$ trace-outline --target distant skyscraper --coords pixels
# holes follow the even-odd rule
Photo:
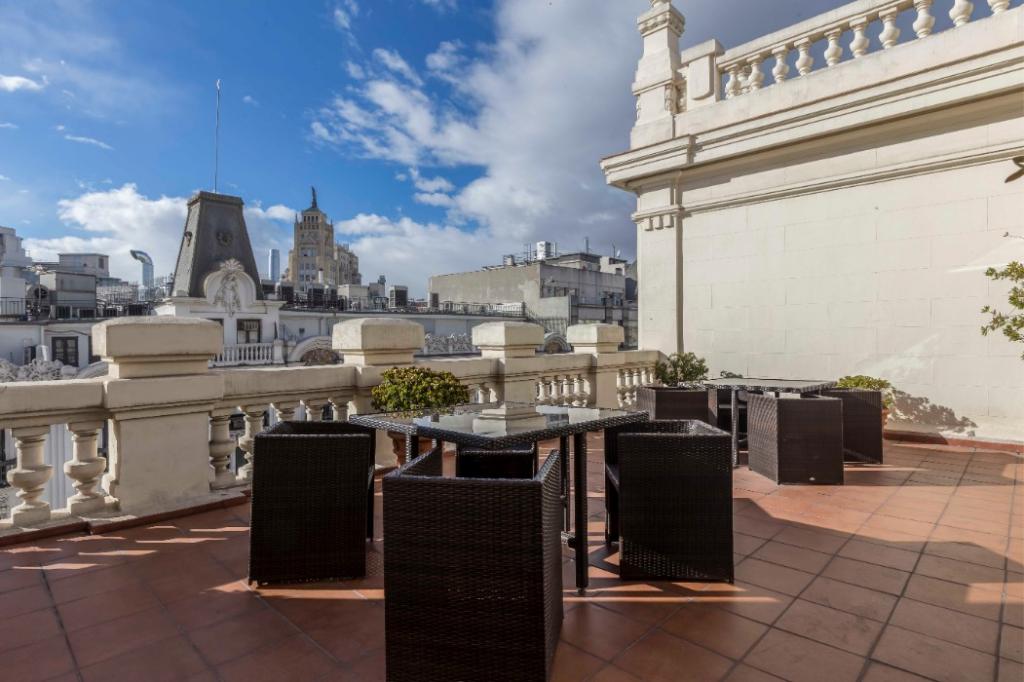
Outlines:
[[[270,249],[269,254],[269,259],[268,270],[270,279],[274,282],[278,282],[280,279],[280,251],[277,249]]]
[[[286,279],[294,283],[296,292],[305,295],[313,283],[321,283],[331,288],[344,284],[361,284],[358,257],[345,245],[335,243],[333,225],[318,206],[315,188],[312,193],[312,204],[295,220],[293,248],[289,253]]]

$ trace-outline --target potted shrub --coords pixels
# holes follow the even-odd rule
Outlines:
[[[883,429],[886,424],[894,401],[891,383],[887,380],[866,375],[851,375],[840,378],[837,382],[837,388],[844,389],[857,389],[881,392],[882,406],[881,419]]]
[[[404,367],[389,369],[382,373],[382,382],[371,390],[373,407],[382,412],[394,412],[417,411],[446,408],[469,402],[469,391],[451,372],[436,372],[424,367]],[[405,463],[405,435],[397,432],[389,432],[395,453],[400,465]],[[418,445],[420,454],[430,449],[430,442],[421,439]]]
[[[697,419],[703,421],[709,421],[707,391],[700,383],[708,378],[708,369],[705,360],[692,353],[674,353],[664,362],[658,362],[655,367],[655,377],[663,385],[642,387],[637,390],[637,407],[650,413],[652,419]]]

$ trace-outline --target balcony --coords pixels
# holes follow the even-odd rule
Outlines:
[[[734,479],[737,582],[689,584],[657,582],[623,583],[617,579],[617,554],[604,546],[600,436],[590,439],[590,589],[585,597],[576,596],[570,553],[565,550],[565,620],[554,666],[553,680],[818,680],[825,669],[834,680],[920,679],[1003,680],[1021,679],[1024,596],[1022,516],[1024,461],[1021,454],[947,447],[894,445],[887,448],[884,467],[848,467],[844,487],[780,488],[741,467]],[[385,680],[382,552],[387,536],[374,538],[367,578],[355,581],[258,590],[247,585],[248,503],[92,535],[72,534],[0,548],[0,611],[10,617],[2,646],[6,679],[154,679]],[[377,488],[378,530],[383,500]]]

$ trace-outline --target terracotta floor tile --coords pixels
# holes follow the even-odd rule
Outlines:
[[[726,679],[726,682],[776,682],[782,679],[744,664],[737,665]]]
[[[384,609],[381,605],[365,600],[333,601],[326,609],[320,610],[307,617],[291,621],[340,662],[349,663],[372,651],[383,649],[385,644]]]
[[[552,666],[551,677],[551,682],[581,682],[589,678],[605,665],[604,661],[562,641],[558,645]]]
[[[839,552],[839,556],[910,572],[914,569],[919,556],[918,552],[899,549],[892,547],[884,546],[855,539],[851,539]]]
[[[296,635],[219,666],[218,672],[222,680],[226,682],[303,682],[317,679],[330,672],[336,667],[336,663],[306,637],[301,635]]]
[[[817,642],[773,628],[754,648],[744,659],[745,663],[764,671],[794,682],[821,682],[826,670],[829,682],[851,682],[857,679],[864,664],[863,658]]]
[[[592,604],[582,604],[566,614],[562,627],[561,638],[567,642],[588,653],[608,661],[612,660],[625,649],[639,639],[648,631],[649,627],[617,613]]]
[[[1003,568],[1006,559],[1005,552],[995,552],[987,548],[965,542],[929,541],[925,547],[924,553],[949,559],[983,565],[999,569]]]
[[[4,593],[15,590],[38,586],[42,583],[42,571],[35,569],[12,568],[7,570],[0,572],[0,593]]]
[[[871,662],[861,682],[927,682],[927,678],[922,677],[905,671],[899,670],[878,662]]]
[[[197,629],[242,614],[254,614],[267,608],[266,604],[240,582],[235,582],[218,589],[208,590],[168,604],[166,608],[171,617],[178,625],[186,630]]]
[[[755,536],[750,536],[739,533],[734,533],[734,551],[739,554],[748,555],[753,553],[760,547],[765,544],[766,540]]]
[[[998,665],[998,671],[997,682],[1019,682],[1024,679],[1024,665],[1007,659],[1000,659]]]
[[[639,678],[613,665],[609,665],[601,669],[597,674],[590,678],[590,682],[642,682]]]
[[[814,578],[813,574],[751,558],[747,558],[736,567],[736,579],[744,581],[793,596],[799,594]]]
[[[884,622],[888,619],[898,598],[894,595],[876,591],[823,577],[818,577],[801,595],[801,599],[871,619]]]
[[[997,622],[906,598],[902,598],[896,608],[890,622],[894,625],[916,632],[972,648],[986,653],[995,654],[998,645],[999,629]]]
[[[735,659],[740,659],[767,629],[765,625],[713,606],[702,604],[691,604],[683,608],[661,625],[662,630],[705,647],[719,654]]]
[[[681,606],[690,601],[690,594],[667,586],[651,586],[634,583],[623,583],[616,579],[614,586],[608,589],[595,589],[595,583],[591,583],[591,588],[585,598],[587,602],[596,604],[647,626],[657,625],[676,612]]]
[[[1004,571],[1000,569],[968,563],[927,554],[922,556],[914,573],[926,576],[969,585],[978,584],[997,586],[1002,583],[1004,576]]]
[[[144,679],[148,682],[170,682],[187,678],[207,670],[207,666],[189,642],[179,635],[171,637],[82,668],[81,672],[84,682],[111,682],[118,681],[131,682]]]
[[[1024,663],[1024,629],[1007,625],[1003,625],[999,650],[999,656],[1020,663]]]
[[[889,625],[884,632],[873,653],[873,659],[942,682],[970,682],[992,679],[995,672],[995,657],[978,651]]]
[[[738,582],[736,584],[713,591],[708,591],[695,598],[696,602],[716,605],[738,615],[770,625],[782,614],[792,601],[790,596],[748,583]]]
[[[0,653],[5,652],[39,642],[63,634],[60,625],[56,612],[53,608],[35,610],[8,621],[17,625],[6,628],[0,639]]]
[[[386,678],[386,665],[384,651],[380,650],[363,657],[353,662],[350,667],[347,676],[346,682],[350,679],[360,682],[385,682]]]
[[[731,667],[731,662],[727,659],[703,648],[659,630],[655,630],[620,656],[615,662],[617,666],[648,682],[675,682],[716,680],[724,677]]]
[[[122,588],[59,604],[58,609],[65,629],[70,632],[120,618],[125,616],[155,608],[160,605],[158,600],[147,588],[138,583],[129,583]]]
[[[775,623],[775,627],[862,656],[866,656],[876,640],[883,627],[882,623],[843,611],[837,610],[798,598]]]
[[[66,578],[49,583],[54,601],[59,604],[123,588],[129,585],[138,584],[138,580],[131,567],[127,563]],[[180,563],[177,570],[181,570]]]
[[[74,662],[64,636],[58,635],[53,637],[8,651],[3,656],[3,675],[5,679],[27,682],[41,680],[47,680],[74,670]]]
[[[786,544],[773,540],[762,546],[752,554],[754,558],[815,574],[821,571],[831,558],[832,555]]]
[[[943,607],[979,617],[995,620],[999,619],[1001,596],[993,591],[914,574],[910,579],[907,585],[905,596],[915,600]]]
[[[840,534],[800,527],[788,526],[779,533],[773,540],[833,555],[849,538],[849,534]]]
[[[84,667],[145,647],[155,642],[175,636],[177,631],[173,623],[163,610],[158,608],[140,612],[67,634],[78,665]]]
[[[761,519],[755,519],[744,516],[736,516],[734,519],[734,530],[737,532],[765,539],[770,539],[785,528],[785,524],[777,521]]]
[[[50,594],[42,585],[35,586],[11,591],[0,595],[0,613],[4,614],[5,619],[52,606]]]
[[[213,665],[219,665],[259,649],[266,648],[296,634],[296,630],[279,615],[269,609],[259,613],[237,616],[206,627],[191,631],[187,636],[203,657]]]
[[[840,557],[836,557],[822,573],[826,577],[875,590],[892,594],[900,594],[910,574],[899,570]]]

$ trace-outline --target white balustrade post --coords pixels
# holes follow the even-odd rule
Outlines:
[[[538,325],[522,322],[493,322],[478,325],[472,329],[473,345],[479,349],[483,358],[495,360],[498,366],[496,372],[499,377],[498,390],[503,401],[512,402],[532,402],[537,400],[537,384],[541,364],[536,357],[536,351],[544,342],[544,329]]]
[[[763,55],[755,55],[748,60],[750,72],[747,78],[747,88],[751,91],[757,91],[764,85],[765,76],[761,69],[763,59]]]
[[[775,82],[780,83],[785,81],[788,75],[790,68],[787,62],[789,51],[788,45],[783,45],[774,49],[772,52],[775,59],[775,63],[772,72]]]
[[[795,45],[799,53],[799,57],[796,63],[797,70],[801,76],[806,76],[813,70],[814,59],[810,52],[811,42],[810,38],[805,38],[796,42]]]
[[[332,397],[329,401],[332,407],[333,416],[333,420],[339,422],[345,422],[348,418],[348,405],[349,399],[346,397],[337,396],[339,397]]]
[[[306,410],[306,420],[313,422],[319,422],[323,421],[324,408],[326,407],[328,401],[323,398],[312,398],[303,400]]]
[[[853,32],[853,38],[849,46],[850,51],[855,59],[859,59],[867,54],[870,48],[870,40],[866,33],[867,27],[869,23],[867,17],[861,17],[851,22],[850,27]]]
[[[575,355],[590,355],[590,368],[585,371],[585,379],[589,389],[584,404],[605,408],[613,408],[621,406],[624,397],[623,388],[624,379],[621,371],[622,355],[618,350],[625,337],[624,329],[618,325],[604,324],[579,324],[570,326],[567,330],[567,340],[573,347]]]
[[[210,418],[210,464],[213,471],[213,480],[211,484],[213,488],[223,488],[233,486],[236,478],[230,468],[231,458],[235,450],[236,445],[230,434],[230,422],[234,409],[221,409],[213,411]]]
[[[949,13],[950,18],[952,19],[956,27],[962,26],[969,22],[973,13],[974,7],[972,0],[956,0]]]
[[[1009,7],[1010,3],[1010,0],[987,0],[993,14],[999,14],[1006,11]]]
[[[274,415],[277,422],[292,421],[295,419],[295,413],[301,402],[294,400],[282,400],[280,401],[275,401],[271,407],[274,411]]]
[[[833,67],[841,62],[843,51],[839,41],[842,34],[842,28],[836,28],[825,33],[828,42],[828,46],[824,54],[828,66]]]
[[[68,498],[68,509],[72,515],[80,515],[97,512],[106,506],[105,494],[101,487],[102,476],[106,467],[106,458],[98,456],[98,438],[103,425],[103,420],[70,423],[67,428],[72,432],[73,446],[73,459],[64,464],[64,472],[73,482],[76,493]]]
[[[741,94],[743,88],[740,78],[740,72],[741,66],[738,64],[728,66],[728,74],[729,76],[726,87],[726,96],[728,100]]]
[[[255,436],[263,430],[263,423],[264,413],[267,409],[267,405],[250,405],[243,408],[245,424],[245,432],[238,442],[238,447],[244,452],[245,464],[238,471],[238,481],[243,482],[248,482],[252,480],[254,461],[254,454]]]
[[[912,26],[918,38],[925,38],[931,34],[936,20],[930,11],[934,0],[915,0],[914,7],[917,12],[917,17]]]
[[[899,11],[898,9],[890,9],[885,11],[881,12],[879,16],[883,23],[883,30],[879,36],[879,38],[884,49],[889,49],[895,46],[898,42],[900,34],[900,30],[896,25],[896,21]]]
[[[26,526],[41,523],[50,519],[51,511],[50,505],[42,499],[46,484],[52,476],[52,466],[45,464],[45,443],[50,430],[49,426],[37,426],[12,429],[17,455],[17,467],[7,472],[7,482],[17,490],[17,495],[22,502],[11,510],[11,520],[15,526]]]

